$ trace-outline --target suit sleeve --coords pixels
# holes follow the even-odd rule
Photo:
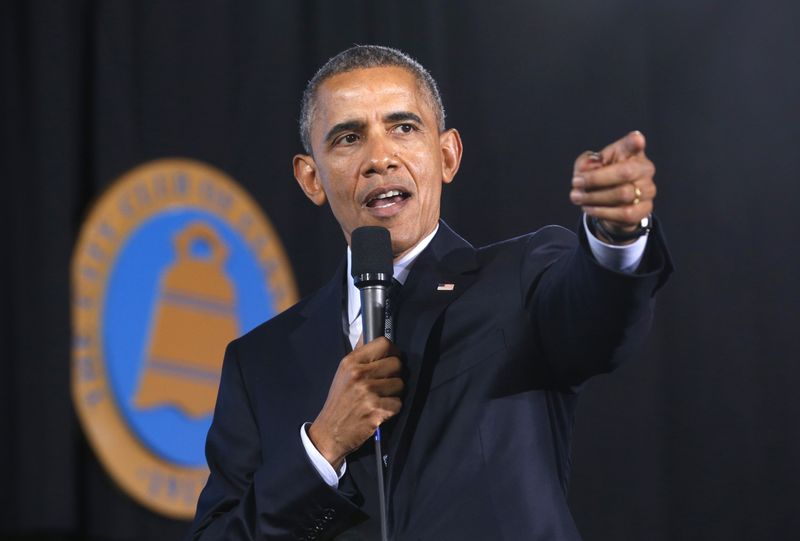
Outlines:
[[[361,511],[338,491],[325,483],[308,459],[297,431],[275,438],[276,445],[262,449],[262,441],[267,441],[260,433],[247,391],[237,353],[237,342],[233,341],[227,348],[223,364],[220,386],[214,417],[206,442],[206,456],[210,472],[209,479],[200,497],[190,539],[231,541],[329,539],[350,525],[361,515]]]
[[[613,370],[617,365],[633,355],[648,332],[652,318],[655,293],[664,283],[673,269],[658,222],[655,222],[641,263],[635,273],[625,273],[611,270],[599,264],[591,254],[583,227],[579,227],[577,240],[571,232],[561,228],[553,228],[544,234],[536,234],[529,238],[523,258],[521,271],[524,301],[533,321],[550,376],[557,384],[573,387],[579,385],[591,376]]]

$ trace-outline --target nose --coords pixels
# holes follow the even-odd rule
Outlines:
[[[365,159],[362,170],[362,175],[366,177],[374,175],[384,175],[397,169],[399,165],[396,146],[384,135],[379,135],[375,134],[367,140]]]

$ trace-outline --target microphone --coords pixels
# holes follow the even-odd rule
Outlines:
[[[386,301],[393,277],[393,256],[391,246],[391,238],[388,230],[382,227],[364,226],[354,230],[351,235],[351,272],[355,286],[360,290],[362,327],[365,344],[385,334]],[[381,534],[381,541],[388,541],[388,525],[386,508],[380,426],[374,433],[377,483],[379,502]]]
[[[354,230],[351,235],[351,250],[352,254],[351,273],[354,280],[354,284],[360,292],[362,311],[362,325],[365,344],[379,337],[384,336],[386,300],[392,284],[393,274],[393,258],[391,246],[391,238],[388,230],[382,227],[370,226],[364,226]]]

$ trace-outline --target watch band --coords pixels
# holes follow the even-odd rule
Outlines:
[[[604,227],[601,220],[593,216],[589,216],[589,224],[593,232],[599,232],[605,237],[614,242],[623,242],[636,239],[649,233],[652,228],[652,216],[648,215],[640,221],[640,227],[629,233],[613,233]]]

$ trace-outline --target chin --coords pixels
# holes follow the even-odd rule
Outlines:
[[[396,238],[392,235],[392,251],[395,256],[412,248],[414,244],[414,242],[404,237]]]
[[[392,252],[394,257],[396,257],[404,252],[410,248],[410,246],[405,243],[400,243],[392,242]]]

